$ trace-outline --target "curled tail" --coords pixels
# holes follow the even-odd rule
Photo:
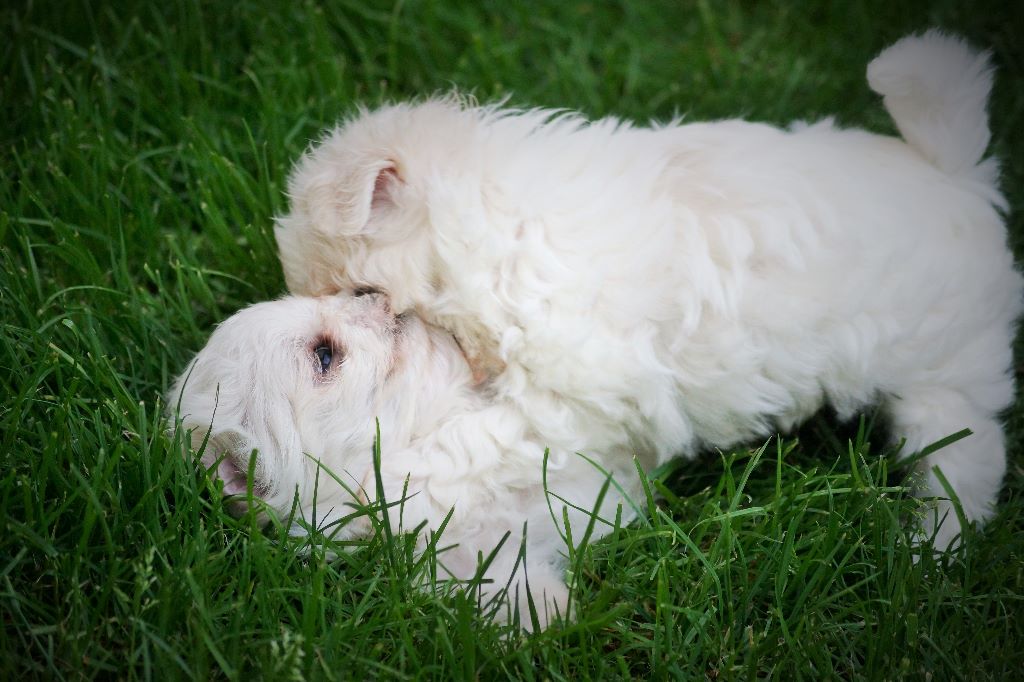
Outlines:
[[[992,84],[992,71],[989,52],[976,52],[961,39],[932,29],[922,35],[903,38],[885,50],[867,66],[867,79],[870,87],[884,98],[884,103],[905,141],[938,168],[950,174],[973,173],[981,162],[990,138],[986,108]]]

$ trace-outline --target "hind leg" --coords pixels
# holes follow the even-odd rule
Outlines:
[[[923,523],[921,538],[935,537],[935,548],[945,549],[955,546],[962,528],[952,503],[935,469],[939,469],[958,499],[967,522],[983,522],[991,516],[1006,468],[1004,434],[995,414],[998,408],[991,407],[994,392],[1005,394],[1007,403],[1012,388],[1005,379],[987,387],[985,401],[973,399],[960,390],[932,387],[904,391],[889,401],[888,405],[896,436],[907,438],[903,454],[910,455],[947,436],[966,428],[972,431],[970,435],[933,453],[918,464],[921,495],[936,498],[936,502],[928,511]],[[990,406],[979,406],[978,402],[987,402]]]

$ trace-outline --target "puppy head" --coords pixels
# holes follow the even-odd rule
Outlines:
[[[288,513],[296,496],[306,518],[316,503],[318,519],[339,518],[351,512],[347,504],[362,496],[361,486],[372,477],[372,449],[378,417],[389,439],[382,447],[399,447],[413,435],[424,410],[417,404],[446,389],[445,383],[456,383],[468,373],[440,334],[436,340],[428,328],[413,316],[394,316],[386,296],[374,294],[357,297],[291,297],[246,308],[222,323],[173,387],[167,402],[177,412],[197,451],[206,440],[202,461],[223,481],[225,495],[245,495],[249,469],[253,469],[253,493],[281,514]],[[333,474],[318,470],[318,462]]]
[[[371,112],[363,111],[331,132],[296,163],[288,182],[290,211],[277,219],[275,232],[289,291],[306,295],[319,295],[370,287],[388,292],[397,311],[416,307],[416,303],[432,297],[440,275],[431,224],[438,205],[450,197],[480,196],[479,149],[485,111],[451,97],[414,104],[397,104]]]

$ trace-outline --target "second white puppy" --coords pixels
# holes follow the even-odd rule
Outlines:
[[[275,231],[290,290],[311,295],[368,287],[388,292],[394,305],[454,333],[491,398],[486,407],[460,416],[433,437],[421,458],[480,473],[536,462],[546,446],[559,467],[583,451],[605,462],[625,462],[636,453],[647,467],[706,446],[727,446],[789,427],[829,402],[842,416],[881,400],[906,453],[967,427],[974,433],[922,462],[924,494],[948,497],[933,467],[940,467],[970,522],[989,517],[1005,468],[1004,438],[996,415],[1012,400],[1011,341],[1021,305],[1021,279],[1008,252],[995,162],[983,158],[989,138],[986,108],[992,77],[987,55],[973,52],[960,40],[934,32],[901,40],[870,64],[867,76],[901,131],[903,140],[837,127],[830,121],[781,129],[737,120],[643,128],[610,119],[591,122],[564,112],[477,107],[450,97],[359,113],[302,158],[290,179],[291,207]],[[926,528],[946,547],[961,530],[944,502]],[[455,477],[446,498],[457,503],[479,479]],[[506,494],[541,495],[536,489]]]
[[[373,514],[387,514],[395,530],[421,529],[421,543],[444,525],[439,547],[438,573],[463,580],[477,578],[480,556],[491,556],[508,532],[512,537],[490,562],[479,591],[482,601],[505,605],[502,589],[509,584],[508,600],[519,609],[523,624],[531,624],[527,608],[531,596],[543,623],[567,606],[567,592],[558,563],[564,544],[553,521],[542,481],[542,449],[534,447],[497,462],[486,460],[487,452],[516,446],[520,425],[503,422],[500,414],[486,424],[488,401],[473,387],[470,369],[450,333],[424,324],[414,315],[395,316],[385,295],[293,297],[252,305],[222,322],[173,387],[167,399],[205,464],[221,482],[233,505],[243,504],[248,490],[282,518],[294,518],[294,532],[303,533],[311,523],[337,539],[366,536],[373,530],[368,516],[353,509],[372,503]],[[553,508],[569,503],[568,516],[579,538],[606,475],[578,456],[548,470],[547,491],[557,496]],[[465,443],[447,456],[438,448],[468,415],[486,433],[478,443]],[[610,473],[629,486],[632,462],[609,462]],[[376,468],[372,454],[377,420],[381,423],[381,461]],[[516,570],[524,525],[528,526],[525,566]],[[606,498],[604,510],[612,510],[621,499],[614,488]],[[388,506],[377,504],[379,482]]]

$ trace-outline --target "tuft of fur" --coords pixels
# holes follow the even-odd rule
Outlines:
[[[389,392],[402,407],[381,414],[382,433],[406,423],[383,449],[390,487],[409,476],[413,519],[435,530],[453,503],[457,511],[444,539],[463,548],[463,559],[492,549],[482,541],[528,526],[525,574],[562,613],[567,595],[558,578],[560,530],[549,514],[541,463],[548,447],[548,488],[583,510],[591,509],[608,472],[618,481],[598,512],[606,519],[638,489],[632,458],[648,468],[709,446],[726,447],[788,428],[830,403],[842,416],[881,401],[908,454],[966,427],[974,433],[921,462],[923,495],[947,497],[932,467],[940,467],[971,522],[988,519],[1006,467],[999,413],[1013,398],[1010,346],[1022,302],[1022,282],[1007,248],[994,162],[982,159],[989,132],[984,110],[992,78],[986,56],[945,35],[932,32],[902,40],[873,61],[868,75],[906,139],[837,128],[830,120],[786,129],[736,120],[642,128],[610,118],[591,122],[573,113],[480,106],[451,96],[357,113],[299,159],[289,182],[290,209],[275,230],[288,285],[296,295],[323,296],[369,288],[387,292],[393,308],[425,321],[437,346],[448,331],[466,356],[455,394],[431,383],[454,379],[430,369],[437,360],[425,346],[405,384],[431,388]],[[305,440],[305,425],[280,426],[270,444],[297,436],[315,457],[348,462],[370,457],[359,435],[376,407],[321,409],[345,440]],[[942,498],[922,531],[949,547],[961,529]],[[513,564],[504,555],[487,575],[502,584]],[[277,398],[277,410],[303,414],[297,398]],[[418,400],[431,404],[430,418],[415,418]],[[588,515],[571,509],[570,524],[584,523]],[[283,307],[276,313],[285,326],[292,315]],[[201,425],[209,407],[196,408]]]

